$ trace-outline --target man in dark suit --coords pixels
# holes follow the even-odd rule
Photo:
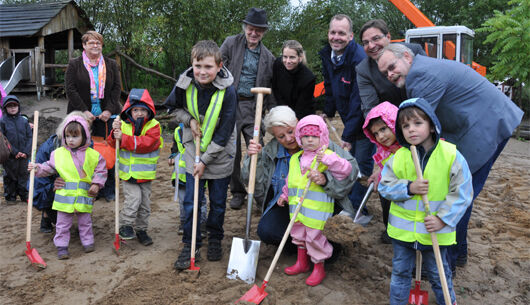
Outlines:
[[[386,22],[380,19],[374,19],[365,23],[361,28],[359,36],[365,52],[369,56],[356,66],[357,80],[362,103],[361,108],[365,116],[374,107],[382,102],[387,101],[397,106],[403,101],[407,99],[406,93],[404,88],[397,88],[380,73],[377,64],[376,59],[380,54],[383,48],[389,45],[391,41],[391,37]],[[424,51],[419,44],[402,43],[412,50],[417,55],[426,55]]]

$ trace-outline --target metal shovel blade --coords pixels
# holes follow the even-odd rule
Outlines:
[[[373,216],[374,215],[364,215],[362,214],[362,210],[366,204],[369,198],[373,191],[374,187],[374,183],[372,181],[369,186],[365,195],[358,209],[354,218],[354,223],[361,224],[359,225],[365,226],[370,222]]]
[[[232,279],[239,279],[249,284],[254,283],[255,279],[260,247],[260,241],[248,240],[251,243],[247,253],[244,248],[245,239],[234,237],[232,243],[229,261],[227,271],[227,278]]]

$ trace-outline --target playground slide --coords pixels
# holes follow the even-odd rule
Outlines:
[[[30,56],[23,58],[15,67],[15,57],[12,56],[3,61],[0,65],[0,83],[4,89],[7,95],[9,94],[21,80],[30,80]]]

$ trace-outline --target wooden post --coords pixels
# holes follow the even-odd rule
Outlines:
[[[39,47],[35,47],[34,54],[34,71],[35,79],[37,94],[37,100],[40,101],[41,89],[42,84],[41,82],[40,63],[41,60],[40,55],[40,49]]]
[[[39,52],[38,57],[39,55],[39,69],[40,87],[40,91],[43,96],[45,95],[44,89],[45,81],[45,66],[44,68],[45,62],[45,40],[44,36],[40,36],[38,39]]]
[[[124,91],[123,83],[121,75],[122,74],[121,59],[120,54],[116,53],[115,59],[117,63],[119,71],[120,71],[119,75],[120,77],[120,81],[121,91]]]
[[[68,60],[69,60],[73,59],[74,45],[74,31],[75,30],[72,29],[68,30]]]

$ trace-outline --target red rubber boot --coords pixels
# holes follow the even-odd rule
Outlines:
[[[324,263],[323,262],[314,264],[314,268],[313,271],[306,281],[306,284],[310,286],[315,286],[321,283],[322,281],[325,277]]]
[[[299,247],[298,250],[298,255],[296,263],[293,266],[287,267],[284,270],[285,273],[289,275],[294,275],[307,272],[310,270],[309,257],[307,254],[307,249],[305,248]]]

